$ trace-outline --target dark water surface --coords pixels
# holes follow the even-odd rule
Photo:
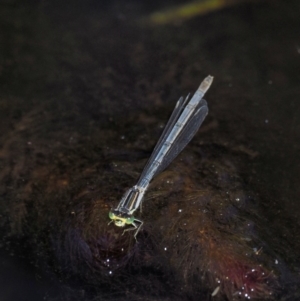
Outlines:
[[[1,1],[0,6],[0,88],[0,246],[0,282],[1,300],[232,300],[248,299],[263,300],[271,299],[297,301],[300,297],[300,232],[299,227],[300,199],[300,87],[300,4],[295,1],[258,1],[237,5],[183,22],[161,26],[152,26],[139,21],[151,12],[172,5],[171,1],[164,3],[134,1],[118,2],[76,1],[71,2],[30,1],[26,2]],[[208,73],[216,78],[206,97],[210,111],[198,134],[167,170],[154,180],[139,215],[145,223],[136,243],[131,233],[122,234],[121,230],[109,224],[108,209],[116,206],[126,188],[134,185],[178,98],[195,89]],[[215,297],[211,296],[215,289],[219,290]]]

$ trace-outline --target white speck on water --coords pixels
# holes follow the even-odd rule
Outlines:
[[[32,142],[30,141],[27,142],[28,145],[32,145]]]
[[[275,260],[275,264],[278,264],[279,263],[277,259]]]
[[[240,200],[240,198],[236,198],[236,201],[239,202]]]
[[[182,209],[180,209],[177,211],[181,213],[182,211]]]
[[[125,138],[124,134],[123,136],[122,134],[121,139],[124,140]]]
[[[268,124],[269,122],[269,120],[267,119],[265,119],[265,123]]]
[[[167,251],[167,247],[166,248],[165,246],[164,251]]]
[[[211,295],[213,297],[217,295],[220,289],[220,286],[217,286],[214,290]]]

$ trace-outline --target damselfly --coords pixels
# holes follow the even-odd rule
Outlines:
[[[207,76],[200,85],[198,89],[190,100],[188,95],[184,100],[182,96],[178,101],[172,114],[145,167],[136,185],[129,189],[123,196],[117,207],[109,212],[109,217],[114,224],[119,227],[124,227],[126,224],[134,226],[123,231],[136,230],[134,236],[136,237],[143,223],[143,222],[133,216],[134,212],[138,209],[141,204],[142,200],[151,180],[166,168],[191,140],[199,128],[208,113],[208,109],[207,104],[203,97],[206,92],[209,88],[213,80],[213,76]]]

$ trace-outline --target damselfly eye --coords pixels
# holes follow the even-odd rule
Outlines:
[[[134,223],[135,218],[133,217],[135,216],[132,216],[126,219],[126,224],[130,224]]]
[[[110,211],[109,214],[109,218],[113,220],[115,219],[115,214]]]

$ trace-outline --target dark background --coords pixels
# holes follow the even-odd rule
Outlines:
[[[180,1],[61,1],[8,1],[0,1],[0,197],[1,231],[0,300],[57,300],[73,287],[62,283],[43,264],[43,255],[39,256],[39,241],[32,239],[39,228],[39,216],[32,225],[30,211],[35,209],[35,197],[52,207],[47,196],[59,191],[67,198],[73,197],[71,189],[67,188],[68,166],[91,166],[99,160],[103,163],[96,172],[104,174],[108,164],[122,159],[123,170],[133,169],[135,178],[142,166],[135,161],[148,156],[159,134],[158,124],[163,124],[168,117],[178,97],[196,89],[203,78],[209,74],[214,75],[214,82],[207,96],[210,112],[203,130],[202,143],[220,146],[238,154],[246,154],[245,170],[240,170],[240,174],[259,201],[261,209],[265,214],[261,239],[267,243],[274,253],[280,254],[286,266],[280,273],[284,283],[290,283],[281,294],[280,300],[298,300],[300,292],[291,288],[297,286],[299,274],[300,158],[300,74],[300,1],[243,1],[185,20],[175,20],[163,25],[149,23],[149,14],[186,2]],[[71,175],[74,185],[89,185],[79,172]],[[115,191],[107,189],[118,198],[123,190],[135,181],[125,181]],[[113,174],[109,183],[111,189],[119,179]],[[95,154],[102,149],[100,158]],[[139,155],[142,150],[147,155]]]

